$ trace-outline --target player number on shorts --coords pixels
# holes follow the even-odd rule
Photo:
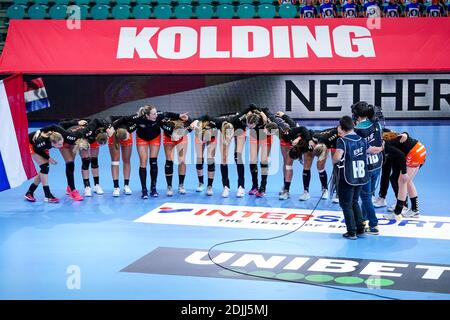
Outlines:
[[[356,178],[364,178],[365,176],[365,165],[364,161],[360,160],[356,161],[352,161],[353,171],[353,176]]]
[[[368,155],[367,160],[368,158],[368,163],[370,164],[374,164],[378,163],[379,159],[378,155],[376,154],[372,154],[374,155]]]

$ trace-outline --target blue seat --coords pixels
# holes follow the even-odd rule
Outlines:
[[[210,19],[213,17],[214,13],[213,6],[211,5],[206,4],[202,4],[198,6],[197,5],[195,12],[197,18],[202,19]]]
[[[153,12],[154,17],[158,19],[170,19],[170,18],[172,15],[172,10],[170,5],[162,4],[164,5],[158,5],[154,7]]]
[[[282,18],[292,18],[296,17],[297,13],[297,9],[295,5],[289,4],[284,4],[279,7],[279,16]]]
[[[237,7],[237,16],[242,19],[246,19],[253,18],[255,15],[255,7],[251,4],[242,4]]]
[[[121,4],[117,4],[117,5],[113,7],[112,12],[111,12],[114,19],[127,19],[129,18],[131,13],[130,11],[130,7],[129,5]]]
[[[233,18],[235,14],[235,10],[233,5],[223,4],[216,6],[216,13],[217,17],[222,19],[229,18],[227,19]]]
[[[56,4],[51,7],[50,6],[49,12],[50,18],[53,19],[61,20],[66,19],[67,15],[67,5],[62,5]]]
[[[107,19],[109,15],[109,11],[110,7],[108,5],[100,4],[96,4],[98,5],[93,6],[90,11],[92,18],[96,20],[103,20]]]
[[[187,19],[191,18],[193,14],[192,7],[191,5],[185,4],[180,4],[174,8],[174,14],[175,18],[180,19]]]
[[[28,15],[30,18],[31,19],[43,19],[46,17],[48,8],[46,5],[38,4],[34,4],[28,8]]]
[[[7,10],[7,17],[10,19],[23,19],[25,16],[25,8],[27,7],[21,4],[14,4],[10,6],[9,6]]]
[[[149,5],[145,4],[139,4],[134,7],[132,12],[135,19],[149,19],[151,15],[151,8]]]
[[[274,5],[270,4],[260,4],[258,8],[258,16],[261,18],[274,18],[276,15],[276,9]]]

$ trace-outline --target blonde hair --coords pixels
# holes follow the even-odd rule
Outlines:
[[[63,136],[58,132],[50,132],[48,136],[49,139],[52,144],[55,144],[63,140]],[[46,135],[43,134],[44,138]]]
[[[152,109],[156,109],[156,107],[148,105],[146,105],[144,106],[139,108],[137,112],[138,116],[141,117],[148,115],[149,115]]]
[[[226,141],[226,134],[228,130],[233,130],[234,132],[234,128],[233,124],[227,121],[224,121],[221,126],[221,129],[222,141]]]
[[[118,128],[115,132],[113,136],[114,144],[115,149],[118,150],[119,148],[119,142],[122,141],[126,140],[128,135],[128,131],[124,128]]]
[[[88,141],[87,140],[83,138],[80,138],[76,140],[74,145],[73,152],[75,154],[79,151],[87,151],[90,149],[90,145]]]
[[[328,148],[327,147],[324,143],[319,143],[314,147],[313,152],[314,156],[316,156],[318,157],[318,161],[322,161],[326,159],[327,155]]]
[[[108,134],[105,132],[101,132],[97,134],[95,139],[98,144],[101,145],[106,144],[108,141]]]

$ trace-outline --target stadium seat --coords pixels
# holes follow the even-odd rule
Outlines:
[[[149,5],[145,4],[139,4],[134,7],[133,8],[133,12],[132,12],[135,19],[149,19],[151,15],[151,10]]]
[[[218,5],[216,8],[216,13],[217,17],[222,19],[225,18],[233,18],[235,14],[234,6],[233,5],[223,4],[222,5]]]
[[[218,0],[197,0],[197,1],[199,5],[203,4],[207,4],[211,5],[219,3],[218,2]]]
[[[14,4],[21,4],[26,5],[28,2],[28,0],[14,0],[14,2],[13,0]]]
[[[96,5],[108,5],[109,7],[110,1],[111,0],[93,0],[91,1],[95,2]]]
[[[187,19],[191,18],[193,14],[192,10],[192,6],[188,4],[180,4],[174,8],[174,14],[175,18],[180,19]]]
[[[51,19],[56,19],[61,20],[66,19],[67,15],[67,7],[66,5],[62,5],[56,4],[49,8],[49,14]]]
[[[274,5],[270,4],[260,4],[258,8],[258,16],[261,18],[274,18],[276,15],[276,9]]]
[[[88,9],[89,9],[88,5],[71,5],[67,7],[68,13],[68,19],[78,19],[82,20],[87,19],[88,13]]]
[[[155,0],[153,1],[152,2],[152,3],[156,3],[156,6],[161,5],[170,5],[172,1],[173,0]]]
[[[76,6],[77,5],[90,5],[88,4],[92,1],[90,0],[74,0]]]
[[[30,18],[31,19],[44,19],[46,16],[48,7],[46,5],[38,4],[34,4],[28,8],[28,15]]]
[[[116,0],[116,3],[119,4],[126,5],[130,5],[131,1],[132,0]]]
[[[98,20],[103,20],[108,18],[110,6],[102,4],[98,4],[94,6],[89,10],[93,19]]]
[[[154,7],[154,9],[153,14],[155,18],[160,19],[169,19],[172,15],[171,5],[158,5]]]
[[[54,0],[55,4],[63,5],[67,5],[69,4],[69,0]]]
[[[242,4],[237,7],[237,16],[242,19],[246,19],[253,18],[255,15],[255,7],[251,4]]]
[[[241,5],[244,4],[253,4],[253,0],[236,0],[238,1],[234,1]]]
[[[130,5],[118,4],[112,8],[112,15],[114,19],[128,19],[130,16]]]
[[[297,14],[297,10],[295,5],[288,4],[284,4],[279,7],[279,16],[282,18],[294,18]]]
[[[10,6],[9,6],[7,10],[7,17],[10,19],[23,19],[25,16],[25,8],[27,7],[21,4],[14,4]]]
[[[35,4],[39,4],[48,5],[49,0],[33,0],[32,2]]]
[[[195,12],[197,18],[202,19],[210,19],[213,17],[214,13],[213,6],[206,4],[202,4],[198,6],[197,5]]]
[[[191,0],[178,0],[178,2],[176,3],[181,4],[187,4],[191,5],[193,1]]]

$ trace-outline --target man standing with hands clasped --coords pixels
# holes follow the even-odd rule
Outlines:
[[[339,203],[343,211],[347,228],[347,232],[342,237],[353,240],[364,235],[364,227],[362,211],[358,201],[361,191],[363,185],[369,182],[369,178],[367,164],[367,153],[376,153],[381,151],[383,147],[368,147],[367,141],[359,136],[354,131],[354,124],[352,118],[348,116],[345,116],[340,119],[338,129],[339,138],[337,139],[336,151],[333,157],[333,164],[338,163],[339,171],[338,187],[339,197]]]

